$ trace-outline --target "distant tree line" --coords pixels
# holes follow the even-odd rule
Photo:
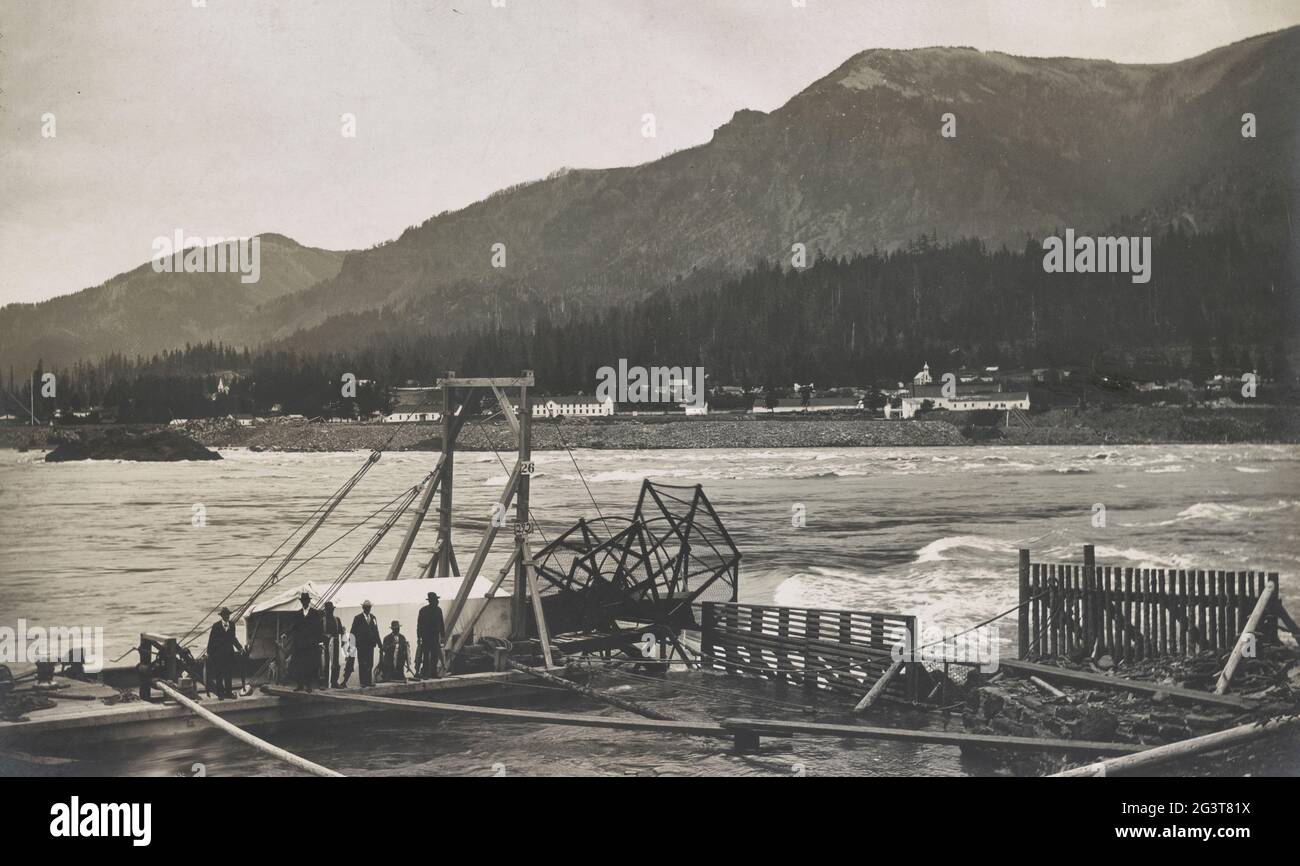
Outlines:
[[[1197,234],[1174,230],[1154,239],[1151,282],[1135,285],[1128,274],[1045,274],[1041,243],[1030,239],[1021,250],[990,249],[977,239],[943,243],[924,236],[901,250],[834,258],[818,256],[803,270],[763,262],[730,280],[684,279],[635,304],[580,318],[539,318],[525,327],[500,327],[436,338],[398,318],[386,317],[380,330],[366,313],[329,320],[327,339],[318,331],[313,342],[336,346],[331,352],[311,351],[302,340],[253,350],[206,343],[145,358],[115,355],[57,370],[57,397],[40,398],[41,367],[35,371],[37,415],[47,420],[55,410],[103,407],[122,421],[153,421],[271,411],[316,416],[362,417],[388,408],[387,389],[413,381],[427,385],[447,369],[474,376],[534,369],[542,393],[592,392],[598,369],[626,357],[631,365],[705,366],[711,385],[734,384],[765,391],[813,380],[820,387],[906,381],[926,361],[936,374],[964,366],[1081,367],[1106,376],[1173,378],[1257,370],[1262,377],[1290,381],[1295,343],[1298,289],[1287,273],[1284,249],[1230,229]],[[9,371],[5,411],[25,417],[30,377]],[[341,396],[344,372],[370,382],[353,397]],[[218,375],[231,372],[228,394],[216,394]]]

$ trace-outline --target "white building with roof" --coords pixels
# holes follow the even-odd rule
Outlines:
[[[613,399],[608,397],[603,400],[588,395],[557,395],[532,403],[532,417],[539,418],[573,416],[591,417],[596,416],[611,416],[616,413]]]

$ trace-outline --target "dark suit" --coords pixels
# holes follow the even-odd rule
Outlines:
[[[215,623],[210,631],[207,646],[207,684],[210,691],[215,691],[220,697],[232,697],[232,673],[239,644],[234,623],[227,625],[221,620]]]
[[[374,657],[375,650],[381,643],[381,637],[377,621],[372,614],[368,616],[363,611],[355,616],[351,625],[350,632],[354,639],[357,652],[357,663],[361,687],[372,685],[372,675],[375,664]]]
[[[431,602],[419,611],[417,622],[417,642],[418,648],[417,673],[425,677],[437,677],[441,646],[445,629],[443,614],[438,605]]]
[[[387,682],[405,682],[405,669],[409,662],[409,643],[404,635],[397,633],[390,633],[384,640],[381,658],[381,678]]]
[[[324,637],[322,618],[319,612],[310,610],[305,614],[301,610],[294,614],[290,628],[291,650],[292,654],[289,665],[289,674],[297,686],[310,688],[315,685],[318,675],[320,660],[320,647]]]

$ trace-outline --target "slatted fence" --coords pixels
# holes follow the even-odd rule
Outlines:
[[[916,635],[916,617],[870,612],[811,609],[706,601],[702,607],[701,645],[707,666],[735,673],[750,673],[799,684],[808,689],[821,688],[861,697],[893,662],[895,647],[911,645],[909,635]],[[922,666],[908,663],[890,683],[886,693],[907,700],[916,700]]]
[[[1161,656],[1188,656],[1207,649],[1226,651],[1233,647],[1267,582],[1277,585],[1278,573],[1250,570],[1156,569],[1096,565],[1093,545],[1086,545],[1083,564],[1031,562],[1029,550],[1019,550],[1019,653],[1021,658],[1068,656],[1075,653],[1109,654],[1116,659],[1130,660]],[[1268,615],[1256,634],[1262,640],[1276,640],[1277,624],[1275,615]]]

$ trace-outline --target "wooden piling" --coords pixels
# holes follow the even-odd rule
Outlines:
[[[1018,632],[1018,654],[1021,659],[1028,659],[1030,650],[1030,600],[1031,596],[1030,585],[1030,553],[1028,549],[1023,548],[1019,550],[1018,573],[1018,593],[1019,603],[1017,624]]]

